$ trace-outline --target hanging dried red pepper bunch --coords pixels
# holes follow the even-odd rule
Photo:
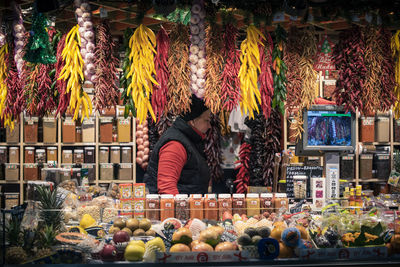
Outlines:
[[[167,113],[168,114],[164,113],[165,115],[160,118],[156,123],[156,125],[159,136],[163,136],[162,135],[168,128],[172,126],[174,120],[172,115]]]
[[[240,53],[237,48],[236,39],[237,41],[238,31],[236,27],[229,23],[225,27],[223,35],[224,44],[222,49],[222,53],[223,57],[226,61],[220,80],[221,80],[221,98],[222,108],[230,113],[238,104],[240,99],[240,81],[238,75],[240,67],[240,58],[239,60]]]
[[[280,142],[281,136],[281,114],[277,107],[271,111],[271,115],[267,121],[266,120],[266,125],[264,131],[265,140],[264,154],[263,156],[265,160],[263,168],[263,178],[264,186],[273,186],[273,173],[275,161],[274,160],[275,153],[279,153],[281,150]]]
[[[393,60],[391,47],[390,43],[391,39],[391,32],[385,28],[381,27],[379,31],[378,46],[382,47],[381,48],[382,56],[382,61],[380,65],[381,67],[381,76],[379,80],[381,81],[381,95],[380,99],[382,100],[380,110],[385,111],[390,109],[392,105],[397,101],[395,94],[394,96],[395,80],[395,65]]]
[[[204,97],[205,105],[210,109],[213,114],[217,114],[221,109],[221,82],[220,78],[222,72],[224,59],[221,52],[224,46],[222,40],[222,35],[220,26],[216,24],[210,24],[206,30],[206,54],[207,58],[206,67],[206,72],[205,93]]]
[[[239,159],[234,164],[238,164],[235,168],[238,172],[236,176],[236,180],[234,182],[236,185],[236,192],[239,193],[247,193],[247,188],[249,184],[250,180],[250,176],[249,163],[250,159],[251,145],[245,141],[243,139],[239,152]]]
[[[336,88],[333,94],[336,100],[337,105],[344,105],[346,111],[356,112],[356,109],[364,112],[364,105],[361,97],[367,71],[364,60],[365,54],[365,43],[360,28],[357,26],[341,33],[339,42],[335,47],[333,52],[334,60],[337,70],[339,70],[339,77]]]
[[[271,69],[272,65],[272,58],[273,42],[271,37],[268,31],[265,36],[266,40],[263,47],[259,42],[258,46],[260,54],[260,70],[261,70],[258,81],[261,99],[261,108],[263,112],[265,118],[268,119],[270,115],[271,111],[271,104],[274,93],[273,77]],[[260,37],[261,43],[263,41]]]
[[[97,27],[97,44],[94,56],[95,56],[96,74],[94,81],[95,82],[94,91],[95,89],[94,100],[96,110],[100,111],[117,105],[118,95],[117,76],[117,72],[116,68],[119,63],[118,59],[114,55],[115,44],[112,37],[109,24],[107,20],[103,20]]]
[[[210,122],[211,126],[210,130],[208,131],[207,136],[205,142],[205,149],[204,151],[207,159],[208,167],[209,165],[210,176],[213,181],[220,181],[223,177],[223,172],[221,167],[222,161],[222,156],[220,134],[220,123],[218,115],[212,114]]]
[[[152,99],[152,106],[158,121],[160,119],[168,102],[167,98],[168,92],[168,81],[169,77],[168,64],[168,54],[170,43],[170,41],[167,33],[162,26],[156,36],[157,50],[157,54],[154,59],[155,68],[156,74],[156,80],[159,85],[155,85],[153,89]]]
[[[172,29],[170,35],[170,46],[168,55],[168,69],[170,73],[168,84],[168,111],[174,115],[183,114],[190,110],[191,100],[190,79],[189,81],[190,68],[188,63],[189,53],[189,47],[190,41],[189,36],[188,27],[177,22]]]
[[[66,94],[67,82],[63,79],[57,79],[56,82],[56,89],[58,93],[59,99],[59,101],[58,106],[56,112],[56,116],[57,114],[64,115],[67,110],[69,104],[71,92],[67,93]],[[59,77],[62,70],[65,64],[65,62],[62,58],[62,52],[65,46],[66,34],[64,34],[58,44],[57,47],[56,57],[57,61],[55,65],[56,73],[55,77]]]
[[[7,91],[6,101],[5,108],[3,114],[4,118],[10,117],[12,121],[18,121],[21,113],[24,107],[24,99],[22,81],[18,76],[18,72],[14,58],[13,53],[14,48],[11,43],[8,54],[6,56],[7,75],[5,81],[8,90]]]

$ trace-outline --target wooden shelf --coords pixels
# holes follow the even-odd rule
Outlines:
[[[294,146],[298,143],[289,142],[285,145],[290,146]]]
[[[4,180],[0,180],[0,184],[18,184],[21,182],[19,180],[15,181]]]
[[[373,145],[385,145],[390,146],[391,144],[391,142],[359,142],[360,144]]]
[[[57,143],[46,143],[41,142],[37,143],[24,143],[21,145],[26,146],[56,146],[59,144]]]
[[[110,143],[99,143],[100,146],[132,146],[136,144],[132,142],[125,142],[127,143],[120,142],[122,143],[118,142],[114,142]]]
[[[396,146],[400,146],[400,142],[393,142],[393,145]]]
[[[358,180],[359,183],[374,182],[383,182],[387,180],[385,179],[380,179],[376,178],[370,179],[365,179],[359,178],[359,182]]]
[[[65,147],[72,146],[76,147],[77,146],[96,146],[96,143],[61,143],[61,146]]]
[[[0,142],[0,146],[18,146],[21,144],[17,143],[14,143]]]

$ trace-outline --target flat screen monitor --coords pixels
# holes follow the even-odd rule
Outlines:
[[[296,151],[301,155],[303,150],[303,155],[310,151],[309,155],[315,155],[317,154],[312,152],[322,152],[326,151],[335,152],[335,151],[342,152],[351,152],[354,150],[355,142],[355,114],[344,111],[343,107],[332,105],[316,105],[307,110],[303,110],[303,127],[304,131],[298,149],[296,146]]]

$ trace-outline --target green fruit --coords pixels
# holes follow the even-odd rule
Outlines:
[[[139,228],[144,230],[145,231],[149,230],[151,227],[151,221],[145,218],[143,219],[139,222]]]
[[[132,261],[139,261],[143,260],[143,256],[145,251],[145,248],[140,245],[128,245],[125,250],[124,255],[125,260]]]
[[[258,235],[262,237],[263,238],[268,238],[270,236],[271,232],[270,228],[268,227],[260,227],[256,228]]]
[[[247,246],[252,244],[252,240],[250,236],[248,234],[244,234],[240,236],[237,240],[238,244],[239,244],[243,246]]]
[[[244,233],[250,236],[251,237],[252,237],[256,235],[258,235],[258,233],[256,229],[252,227],[248,227],[250,228],[245,229]]]
[[[145,231],[142,229],[137,229],[133,232],[133,236],[145,236]]]
[[[156,236],[156,232],[155,231],[150,229],[151,230],[146,231],[145,234],[147,236]]]

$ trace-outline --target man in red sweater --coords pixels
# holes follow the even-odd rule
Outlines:
[[[147,187],[151,193],[170,194],[187,193],[185,194],[203,193],[207,192],[209,177],[209,172],[206,160],[204,154],[204,148],[203,141],[207,132],[210,128],[210,111],[204,104],[204,102],[193,95],[192,98],[191,111],[177,118],[174,123],[162,136],[155,146],[149,162],[148,168],[144,178]]]

